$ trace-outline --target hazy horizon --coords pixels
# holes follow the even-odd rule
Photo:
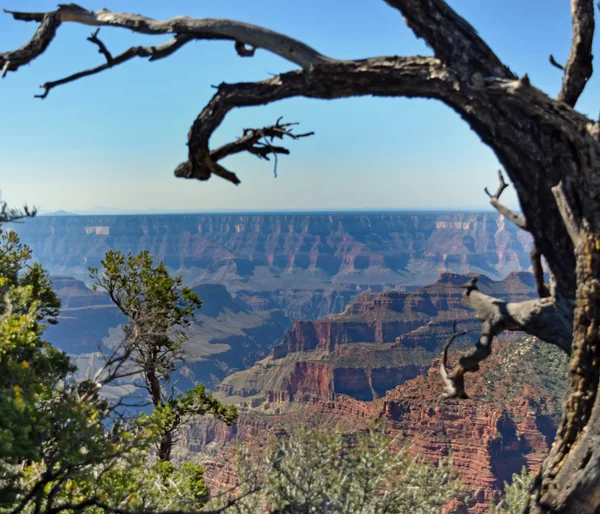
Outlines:
[[[470,208],[466,207],[462,209],[452,208],[411,209],[376,207],[370,208],[338,209],[253,209],[255,210],[225,208],[200,211],[196,210],[135,210],[113,209],[97,207],[91,209],[75,211],[69,211],[62,209],[55,211],[38,210],[37,215],[47,217],[86,216],[131,216],[154,215],[192,215],[215,214],[234,214],[238,215],[251,214],[318,214],[338,213],[342,214],[365,213],[405,213],[409,214],[430,213],[454,213],[458,214],[479,213],[497,213],[493,208],[477,207]]]

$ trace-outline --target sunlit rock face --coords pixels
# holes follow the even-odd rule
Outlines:
[[[391,435],[398,437],[398,445],[405,445],[410,452],[434,464],[441,459],[451,458],[456,472],[473,501],[468,508],[450,508],[444,512],[480,514],[488,512],[490,500],[496,501],[506,482],[523,468],[536,473],[551,445],[560,415],[567,358],[559,350],[537,342],[531,337],[519,337],[512,341],[497,342],[494,352],[482,365],[480,371],[470,375],[467,384],[468,400],[440,402],[441,386],[438,358],[418,376],[406,379],[376,400],[362,401],[347,395],[357,390],[368,391],[368,387],[360,388],[359,369],[351,377],[345,368],[339,376],[347,394],[331,394],[331,390],[323,390],[323,384],[331,384],[331,372],[327,375],[327,365],[315,360],[309,362],[307,353],[299,353],[288,382],[289,390],[270,390],[263,394],[248,390],[246,397],[224,396],[237,399],[241,413],[236,425],[229,427],[220,422],[205,417],[186,429],[177,453],[180,458],[209,458],[206,479],[213,487],[234,486],[237,480],[232,463],[241,443],[250,450],[250,455],[258,456],[273,434],[293,430],[299,422],[330,431],[334,427],[346,433],[364,430],[374,422],[384,423]],[[219,394],[227,395],[226,386],[236,384],[226,379]],[[264,372],[269,374],[274,363],[264,362]],[[292,392],[301,386],[313,394]],[[451,352],[450,361],[455,363],[459,352]],[[262,377],[266,385],[274,380]]]

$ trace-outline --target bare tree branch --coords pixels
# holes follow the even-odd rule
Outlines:
[[[564,66],[560,64],[557,62],[552,54],[550,54],[549,58],[549,62],[554,66],[559,69],[564,71]]]
[[[261,82],[218,85],[216,93],[195,121],[188,135],[189,160],[179,165],[175,171],[177,177],[208,180],[213,173],[235,184],[241,183],[237,176],[216,162],[209,148],[209,140],[212,134],[220,125],[229,111],[237,107],[258,106],[284,99],[299,96],[328,99],[370,94],[378,96],[400,96],[430,98],[447,98],[455,94],[451,75],[438,59],[417,56],[413,57],[382,57],[353,61],[339,61],[313,66],[310,71],[292,71]]]
[[[59,80],[47,82],[40,86],[45,90],[42,94],[34,96],[42,99],[46,98],[51,90],[55,87],[69,83],[88,76],[94,75],[108,69],[121,64],[135,57],[149,57],[150,61],[158,60],[171,55],[193,39],[186,35],[177,36],[167,43],[157,46],[138,46],[132,47],[114,58],[112,56],[105,46],[96,36],[96,31],[88,40],[95,38],[94,43],[102,45],[102,49],[98,51],[106,56],[107,62],[99,66],[79,72]]]
[[[512,221],[517,226],[521,229],[526,231],[531,232],[524,217],[521,216],[499,202],[500,197],[502,193],[509,185],[504,179],[502,172],[498,170],[499,185],[496,192],[493,196],[486,187],[484,190],[490,198],[491,205],[501,214]],[[530,254],[533,272],[536,284],[536,288],[541,299],[550,295],[549,289],[544,282],[544,274],[541,260],[542,254],[534,243],[531,250]]]
[[[87,38],[87,40],[97,45],[99,49],[99,53],[103,54],[109,64],[113,59],[112,55],[105,45],[98,37],[100,31],[99,27],[91,36]]]
[[[456,329],[456,320],[453,323],[453,333],[448,340],[444,348],[440,365],[440,373],[444,386],[444,392],[441,396],[441,399],[458,398],[465,399],[469,398],[464,389],[464,375],[459,376],[453,373],[451,374],[453,378],[449,378],[447,363],[447,357],[448,351],[451,345],[456,338],[467,334],[467,331],[457,332]]]
[[[571,353],[572,329],[572,324],[567,323],[557,311],[551,298],[545,298],[520,302],[507,302],[481,293],[477,287],[476,277],[463,286],[465,290],[462,300],[463,304],[473,309],[478,317],[482,322],[482,327],[478,341],[474,349],[461,357],[457,365],[451,373],[447,373],[445,369],[446,377],[442,375],[445,385],[444,398],[465,398],[464,381],[465,373],[478,371],[480,363],[490,355],[494,337],[505,330],[512,331],[524,331],[560,348],[567,353]],[[446,345],[445,352],[451,341]],[[444,356],[442,360],[445,365]]]
[[[219,86],[216,94],[196,120],[188,135],[189,159],[175,169],[175,176],[205,180],[215,174],[235,184],[239,183],[238,177],[217,162],[224,153],[239,151],[247,144],[246,150],[262,158],[287,152],[287,149],[269,144],[247,143],[255,137],[248,133],[237,141],[211,152],[208,143],[210,137],[232,108],[265,104],[281,99],[299,96],[331,99],[358,95],[407,96],[430,98],[440,98],[458,94],[456,84],[449,71],[438,59],[423,57],[383,57],[354,61],[335,60],[324,56],[303,43],[264,28],[230,20],[200,19],[181,17],[158,21],[139,15],[112,12],[105,9],[93,12],[73,4],[68,4],[51,13],[34,13],[10,12],[16,20],[40,22],[47,25],[53,20],[52,31],[39,29],[33,39],[36,44],[20,53],[19,64],[29,62],[42,53],[55,36],[56,28],[63,22],[72,22],[94,26],[113,26],[125,28],[144,34],[176,34],[171,42],[156,47],[142,46],[132,47],[114,58],[95,32],[88,40],[97,45],[106,60],[104,64],[43,85],[44,92],[37,97],[46,98],[52,88],[104,71],[138,56],[154,60],[171,54],[192,39],[228,39],[235,42],[235,48],[240,56],[250,57],[257,48],[264,48],[302,67],[303,71],[290,72],[262,82]],[[16,69],[14,53],[0,54],[0,65],[10,61],[7,69]]]
[[[515,225],[524,230],[528,230],[526,220],[521,216],[516,213],[499,202],[500,197],[502,193],[509,185],[505,181],[501,170],[498,170],[499,186],[496,193],[492,195],[487,188],[483,189],[490,198],[491,205],[501,214],[512,221]]]
[[[551,189],[556,201],[559,210],[570,238],[575,245],[581,241],[581,237],[578,224],[578,221],[570,206],[566,196],[565,187],[564,183],[561,181],[560,183],[553,187]]]
[[[61,18],[58,12],[35,14],[34,17],[12,15],[17,19],[25,21],[37,21],[41,22],[32,39],[19,49],[11,52],[0,53],[0,66],[2,69],[2,77],[4,78],[8,71],[17,71],[19,67],[30,62],[43,53],[52,41],[61,22]]]
[[[104,9],[95,12],[87,10],[75,4],[62,4],[56,11],[48,13],[33,13],[8,11],[16,20],[41,22],[41,26],[29,43],[17,51],[0,54],[0,67],[9,61],[8,70],[15,71],[20,65],[30,62],[43,53],[56,34],[56,29],[64,22],[73,22],[96,27],[109,26],[126,28],[138,33],[152,35],[174,34],[200,40],[215,39],[235,41],[236,52],[249,56],[255,49],[262,48],[306,69],[314,64],[327,62],[331,60],[304,43],[279,33],[255,25],[224,19],[200,19],[181,17],[160,21],[139,15],[124,13],[117,13]],[[246,45],[253,49],[248,50]]]
[[[300,134],[294,134],[291,128],[298,123],[281,123],[280,117],[275,124],[261,129],[250,128],[244,129],[242,137],[235,141],[224,145],[212,151],[211,156],[215,162],[231,155],[245,151],[264,159],[269,160],[269,154],[289,154],[289,150],[285,148],[272,145],[268,143],[274,139],[284,139],[284,137],[288,137],[294,140],[314,135],[314,131]]]
[[[541,298],[550,297],[551,294],[549,289],[544,282],[544,272],[542,264],[542,255],[534,243],[531,249],[530,256],[532,264],[532,268],[538,294]]]
[[[592,54],[592,45],[595,26],[594,17],[594,0],[571,0],[572,24],[572,42],[569,56],[565,66],[562,87],[557,99],[566,103],[573,108],[593,73]]]

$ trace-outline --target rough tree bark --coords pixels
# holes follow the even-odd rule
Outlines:
[[[303,43],[264,28],[229,20],[178,18],[163,21],[105,10],[93,12],[69,3],[50,13],[11,13],[14,19],[40,23],[33,38],[17,51],[0,53],[0,68],[3,76],[38,57],[49,46],[62,22],[73,22],[98,27],[120,27],[144,34],[173,34],[173,41],[156,47],[136,46],[114,57],[95,32],[88,38],[105,58],[104,64],[43,85],[43,99],[54,87],[98,73],[139,56],[155,60],[169,56],[190,41],[200,39],[230,39],[240,57],[250,57],[261,47],[299,66],[297,70],[260,82],[219,85],[213,98],[195,119],[188,136],[188,158],[174,170],[177,177],[206,180],[215,174],[237,185],[239,178],[220,164],[221,159],[244,150],[266,159],[288,150],[271,145],[274,138],[306,136],[293,134],[288,125],[277,124],[261,129],[247,129],[239,140],[211,151],[209,139],[232,108],[261,105],[292,97],[331,99],[362,95],[434,98],[453,108],[494,151],[516,189],[524,216],[509,212],[498,200],[505,186],[503,177],[497,193],[491,196],[491,204],[534,237],[532,261],[540,295],[538,300],[509,304],[479,293],[475,282],[465,285],[464,303],[475,309],[482,322],[481,338],[472,352],[462,357],[455,369],[445,375],[447,396],[462,396],[465,373],[477,371],[480,362],[490,354],[494,336],[505,330],[523,330],[572,354],[564,413],[550,453],[537,480],[527,512],[588,513],[599,512],[600,498],[600,367],[600,125],[573,109],[592,73],[592,40],[594,32],[594,5],[592,0],[571,0],[573,36],[570,55],[564,67],[549,59],[564,71],[561,92],[554,100],[533,86],[526,75],[518,79],[469,24],[441,0],[386,0],[404,19],[417,36],[423,38],[434,53],[432,57],[377,57],[359,60],[340,60],[325,56]],[[552,276],[549,287],[542,283],[542,255]]]

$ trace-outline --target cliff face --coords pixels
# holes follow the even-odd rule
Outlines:
[[[330,399],[296,396],[291,403],[282,402],[280,398],[266,398],[261,402],[242,404],[238,427],[227,427],[223,424],[216,430],[214,420],[201,420],[187,431],[186,445],[196,441],[204,442],[193,446],[193,454],[204,453],[208,447],[213,452],[220,448],[228,455],[228,459],[211,459],[207,471],[207,479],[215,488],[221,484],[235,485],[235,474],[230,464],[229,444],[237,440],[257,448],[275,432],[293,430],[300,420],[308,425],[325,429],[336,428],[348,433],[362,430],[377,420],[385,422],[391,434],[399,436],[400,445],[407,445],[413,454],[423,456],[432,463],[450,457],[461,480],[475,500],[468,512],[486,513],[490,499],[496,499],[507,481],[524,466],[530,471],[536,472],[550,447],[561,410],[562,385],[566,374],[567,358],[559,352],[528,337],[511,342],[499,342],[490,358],[483,364],[479,373],[470,375],[467,390],[470,400],[440,402],[439,360],[435,360],[429,371],[396,387],[376,401],[364,402],[339,394]],[[449,356],[453,363],[458,357],[458,351]]]
[[[281,344],[273,349],[273,358],[281,358],[289,353],[316,350],[332,351],[339,345],[358,342],[375,343],[398,343],[404,347],[421,346],[431,350],[439,343],[439,339],[446,331],[443,325],[450,325],[450,320],[457,320],[471,326],[475,324],[474,313],[463,305],[461,299],[463,290],[460,286],[469,280],[470,276],[444,273],[436,283],[411,291],[388,291],[381,293],[363,292],[340,313],[329,316],[321,320],[296,322]],[[483,292],[506,300],[519,301],[536,297],[534,280],[530,273],[511,273],[501,281],[493,281],[484,276],[479,276],[478,287]]]
[[[37,259],[53,274],[67,275],[86,280],[88,266],[99,266],[104,253],[112,248],[135,253],[146,248],[171,269],[183,275],[189,284],[220,283],[236,296],[260,310],[282,309],[292,319],[313,319],[342,310],[350,297],[367,288],[376,291],[401,286],[413,286],[433,282],[442,271],[465,272],[475,271],[495,278],[529,267],[530,240],[502,217],[495,214],[430,214],[384,213],[348,214],[191,215],[38,217],[14,227],[24,242],[33,248]]]
[[[330,400],[337,394],[345,394],[360,400],[371,400],[381,397],[388,390],[425,372],[432,360],[438,356],[444,343],[451,333],[453,320],[459,320],[460,330],[467,330],[468,336],[457,342],[458,347],[470,344],[479,335],[480,325],[473,312],[461,304],[462,285],[469,280],[469,276],[446,273],[436,283],[411,291],[388,291],[381,293],[363,292],[343,312],[314,321],[297,321],[287,333],[280,344],[274,347],[270,356],[251,368],[226,377],[219,388],[219,397],[225,400],[229,396],[244,397],[255,403],[263,396],[293,399],[300,395]],[[510,273],[504,280],[494,281],[480,275],[479,283],[483,292],[509,300],[522,300],[536,296],[533,278],[529,273]]]

